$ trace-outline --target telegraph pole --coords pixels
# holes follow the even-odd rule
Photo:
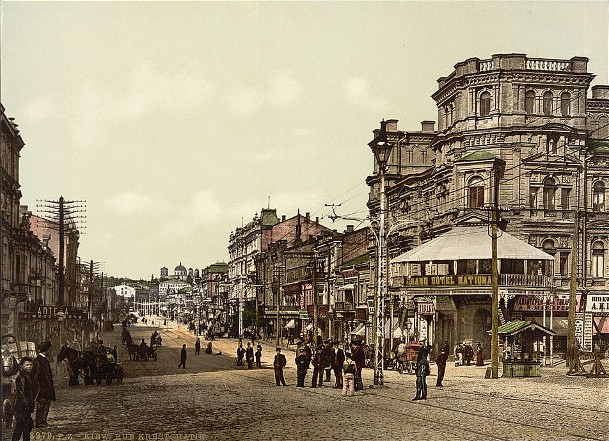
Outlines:
[[[66,201],[62,195],[58,200],[38,200],[44,204],[37,204],[37,208],[43,208],[40,211],[45,219],[53,224],[53,228],[58,230],[59,239],[58,264],[58,275],[57,279],[58,285],[58,306],[65,306],[69,299],[65,299],[65,238],[66,230],[77,230],[77,222],[84,222],[80,220],[87,218],[86,216],[77,214],[86,212],[86,200],[70,200]],[[66,227],[66,221],[70,224]],[[80,230],[85,229],[81,225]]]

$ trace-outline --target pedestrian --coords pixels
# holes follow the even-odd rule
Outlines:
[[[181,351],[180,362],[181,363],[177,365],[179,369],[181,365],[184,368],[182,369],[186,369],[185,365],[187,357],[186,344],[183,344]]]
[[[470,343],[467,343],[464,348],[464,356],[465,362],[467,366],[470,366],[473,358],[474,353],[473,348]]]
[[[344,380],[342,390],[342,396],[344,397],[348,396],[350,397],[354,396],[355,388],[355,380],[356,366],[355,361],[352,360],[352,355],[350,351],[345,352],[345,359],[342,367]]]
[[[426,346],[422,346],[418,354],[416,365],[416,396],[411,400],[423,400],[427,399],[427,390],[426,377],[430,374],[429,364],[427,360],[428,350]]]
[[[360,342],[354,342],[352,349],[352,358],[356,365],[355,382],[355,391],[362,390],[364,387],[361,373],[363,368],[365,364],[365,355],[362,347]]]
[[[207,349],[206,347],[205,353],[208,354],[212,354],[213,350],[212,349],[212,342],[210,342],[212,341],[208,342]]]
[[[198,336],[195,343],[195,355],[200,355],[201,344],[200,339]]]
[[[287,363],[286,358],[281,352],[281,348],[277,347],[273,365],[274,367],[276,386],[280,386],[281,383],[284,387],[286,384],[283,373],[283,369]]]
[[[342,376],[343,368],[343,364],[345,360],[345,354],[343,350],[340,346],[338,341],[334,341],[333,346],[334,344],[334,349],[335,355],[333,364],[333,368],[336,380],[334,388],[343,389],[343,374]]]
[[[311,387],[313,388],[317,387],[321,387],[323,383],[323,373],[325,365],[324,349],[323,345],[318,345],[315,353],[313,361],[313,366],[314,370],[312,379],[312,383]]]
[[[111,351],[111,353],[113,356],[115,361],[118,362],[117,351],[117,347],[118,346],[114,345]]]
[[[243,349],[242,344],[243,343],[239,342],[236,355],[237,355],[237,359],[236,364],[238,366],[243,366],[243,358],[245,354],[245,350]]]
[[[476,366],[484,366],[483,348],[480,342],[477,343],[476,356]]]
[[[309,366],[309,360],[306,354],[306,351],[303,347],[299,352],[297,358],[296,356],[295,361],[297,368],[297,387],[304,387],[305,379]]]
[[[463,364],[464,358],[463,354],[464,350],[463,343],[459,342],[455,348],[455,366],[462,366]]]
[[[33,359],[29,357],[23,357],[19,363],[20,369],[19,374],[15,380],[15,398],[14,405],[15,427],[12,437],[12,441],[18,441],[22,436],[24,441],[29,441],[33,423],[31,414],[34,410],[34,387],[31,374],[33,369]]]
[[[445,348],[442,348],[440,354],[436,358],[436,362],[438,369],[437,379],[436,383],[436,387],[443,387],[442,381],[444,377],[447,361],[448,356]]]
[[[262,347],[260,342],[258,342],[255,355],[256,361],[256,367],[258,368],[262,368],[261,363]]]
[[[254,356],[254,352],[252,347],[251,346],[250,342],[247,342],[246,356],[247,366],[248,364],[248,369],[252,369],[253,368]]]
[[[324,365],[325,375],[324,382],[330,382],[331,371],[335,356],[335,352],[331,341],[327,340],[324,347],[324,351],[325,367]]]
[[[45,341],[38,346],[39,354],[33,362],[32,376],[34,388],[34,398],[36,406],[35,421],[35,427],[40,428],[45,427],[49,427],[47,420],[51,402],[56,400],[53,378],[50,364],[47,358],[47,354],[51,347],[51,342]]]

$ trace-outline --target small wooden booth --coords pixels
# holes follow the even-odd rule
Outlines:
[[[541,360],[543,352],[540,347],[543,338],[547,336],[554,336],[555,332],[534,322],[528,321],[511,321],[499,326],[498,331],[499,337],[503,342],[503,377],[540,377],[540,372]]]

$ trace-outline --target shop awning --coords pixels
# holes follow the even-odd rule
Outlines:
[[[450,231],[391,260],[392,263],[420,262],[486,259],[491,259],[492,249],[492,240],[487,226],[478,226],[476,227],[455,227]],[[505,232],[501,232],[497,240],[498,258],[503,259],[534,260],[554,260],[554,257]]]
[[[296,319],[292,319],[286,324],[285,328],[295,328],[296,325],[295,320]]]
[[[313,328],[313,323],[311,323],[305,328],[307,331],[311,331]],[[319,336],[322,332],[320,328],[318,327],[317,329],[318,333]]]
[[[609,334],[609,317],[594,317],[593,332],[594,335],[603,334]]]
[[[360,323],[351,333],[351,335],[362,336],[366,335],[365,334],[365,325],[362,323]]]
[[[523,332],[528,331],[533,331],[541,333],[547,335],[554,336],[557,334],[552,330],[544,327],[534,322],[526,321],[510,321],[498,327],[498,334],[501,336],[514,336]],[[487,333],[491,333],[490,329]]]

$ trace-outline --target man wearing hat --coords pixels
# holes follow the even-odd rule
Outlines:
[[[306,354],[306,350],[302,347],[297,354],[297,358],[296,356],[295,361],[297,368],[297,387],[304,387],[304,384],[307,371],[309,367],[309,360]]]
[[[35,421],[35,427],[49,427],[47,420],[50,407],[50,402],[56,400],[53,378],[50,364],[45,354],[51,349],[51,342],[45,341],[38,346],[39,353],[33,363],[32,375],[34,386],[34,398],[36,406]]]
[[[339,341],[333,341],[335,355],[333,364],[333,368],[336,380],[334,388],[342,389],[343,385],[343,377],[342,372],[343,368],[343,364],[345,360],[345,354],[343,350],[340,346]]]
[[[323,383],[323,374],[325,363],[324,349],[323,345],[318,345],[314,356],[313,363],[314,370],[312,379],[312,383],[311,388],[321,387]]]
[[[287,363],[286,358],[281,352],[281,348],[277,347],[273,365],[274,367],[276,386],[280,386],[281,383],[284,387],[286,385],[283,373],[283,369]]]

